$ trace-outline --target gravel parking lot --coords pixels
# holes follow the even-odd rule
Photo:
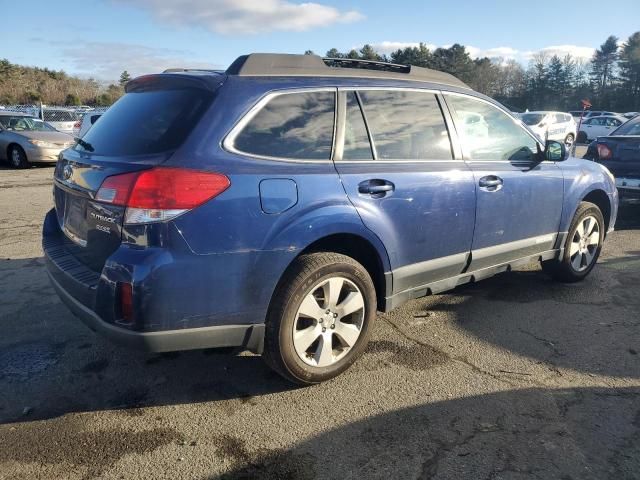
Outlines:
[[[309,388],[294,388],[264,366],[259,356],[216,351],[197,351],[158,355],[143,354],[113,345],[86,328],[60,303],[45,274],[40,244],[40,224],[51,203],[51,166],[22,171],[0,170],[0,479],[167,478],[315,478],[640,479],[640,206],[623,208],[617,230],[608,239],[599,265],[583,284],[566,285],[553,283],[534,265],[444,294],[416,300],[393,312],[379,315],[368,352],[345,374],[331,382]]]

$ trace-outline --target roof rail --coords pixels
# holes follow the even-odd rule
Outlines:
[[[169,73],[192,72],[202,72],[209,73],[224,74],[225,72],[224,70],[214,69],[189,68],[188,68],[167,68],[169,69],[165,69],[162,73]]]
[[[254,53],[238,57],[225,72],[227,75],[248,76],[298,76],[321,77],[374,78],[428,82],[469,89],[470,87],[455,77],[447,73],[420,67],[366,60],[339,58],[325,58],[315,55]]]
[[[384,71],[389,71],[409,74],[411,70],[411,65],[397,64],[379,61],[359,59],[327,57],[321,58],[328,67],[357,68]]]

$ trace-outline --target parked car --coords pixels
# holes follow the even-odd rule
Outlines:
[[[79,122],[78,131],[74,136],[78,138],[82,138],[95,122],[101,117],[102,113],[87,112],[83,116],[81,121]]]
[[[640,115],[633,118],[606,136],[599,137],[589,145],[584,158],[598,162],[607,167],[616,178],[616,184],[621,200],[640,201]]]
[[[577,138],[578,142],[585,143],[599,136],[604,136],[609,134],[618,127],[628,120],[624,117],[616,115],[614,116],[600,116],[592,117],[582,121]]]
[[[540,261],[552,277],[572,283],[584,279],[594,267],[607,232],[614,228],[618,199],[613,177],[602,165],[566,156],[564,144],[550,140],[544,144],[497,102],[474,91],[451,75],[418,67],[349,60],[323,59],[314,55],[252,54],[238,58],[225,72],[185,71],[142,76],[127,83],[126,92],[73,148],[64,151],[54,173],[54,207],[44,219],[43,244],[48,272],[60,297],[82,321],[113,340],[155,352],[214,347],[239,347],[263,354],[268,364],[291,381],[308,385],[329,379],[346,370],[365,350],[378,309],[387,312],[409,300],[479,280],[531,261]]]
[[[8,161],[15,168],[27,168],[31,162],[56,162],[60,152],[74,144],[74,139],[69,135],[56,131],[56,129],[39,119],[25,114],[3,110],[0,113],[0,156]]]
[[[568,149],[572,146],[575,140],[577,126],[572,116],[568,113],[549,111],[534,111],[524,113],[520,115],[521,120],[543,141],[547,139],[563,142]]]
[[[61,132],[67,133],[72,135],[74,132],[74,125],[82,118],[76,111],[69,109],[58,109],[45,107],[43,110],[43,119],[57,130]]]
[[[635,117],[639,115],[640,115],[640,112],[627,112],[622,115],[626,118],[629,119],[630,119]]]

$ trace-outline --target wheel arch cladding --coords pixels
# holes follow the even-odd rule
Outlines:
[[[385,275],[389,268],[388,261],[385,257],[386,251],[382,255],[378,248],[385,248],[381,245],[377,248],[372,241],[357,233],[333,233],[317,239],[298,252],[296,256],[287,267],[281,278],[285,277],[286,272],[298,257],[305,254],[321,252],[332,252],[342,254],[353,259],[362,265],[369,274],[375,287],[378,309],[382,309],[384,297],[388,295],[391,288],[390,275]],[[280,281],[273,295],[280,289]]]
[[[596,189],[591,191],[582,198],[582,201],[592,203],[596,205],[600,210],[604,218],[605,226],[605,235],[608,229],[611,219],[611,203],[609,198],[605,191],[600,189]]]

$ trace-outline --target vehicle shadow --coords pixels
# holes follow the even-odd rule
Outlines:
[[[595,268],[586,279],[579,283],[567,284],[554,281],[535,264],[524,269],[501,274],[477,283],[464,285],[447,294],[417,300],[414,309],[430,312],[454,311],[453,322],[461,332],[510,352],[533,359],[560,377],[563,373],[557,368],[569,368],[583,373],[621,377],[640,378],[640,298],[636,290],[640,284],[640,245],[632,241],[631,232],[614,232],[608,242],[615,242],[615,256],[610,252],[614,249],[605,243],[604,251]],[[635,212],[623,211],[621,218],[623,228],[634,229]]]
[[[85,327],[59,300],[48,282],[42,257],[23,260],[0,260],[0,320],[4,332],[0,339],[0,423],[51,418],[67,413],[225,400],[235,400],[239,404],[251,401],[251,397],[296,388],[268,368],[260,357],[246,354],[235,356],[228,350],[206,350],[161,354],[148,354],[115,345]]]
[[[573,478],[590,479],[613,478],[627,479],[636,478],[640,465],[638,442],[640,431],[640,388],[580,388],[559,390],[531,389],[501,392],[437,402],[391,412],[358,421],[318,435],[289,449],[259,450],[243,434],[216,438],[217,452],[232,460],[233,466],[227,473],[211,475],[211,479],[245,479],[388,478],[434,478],[449,479],[472,478]]]

